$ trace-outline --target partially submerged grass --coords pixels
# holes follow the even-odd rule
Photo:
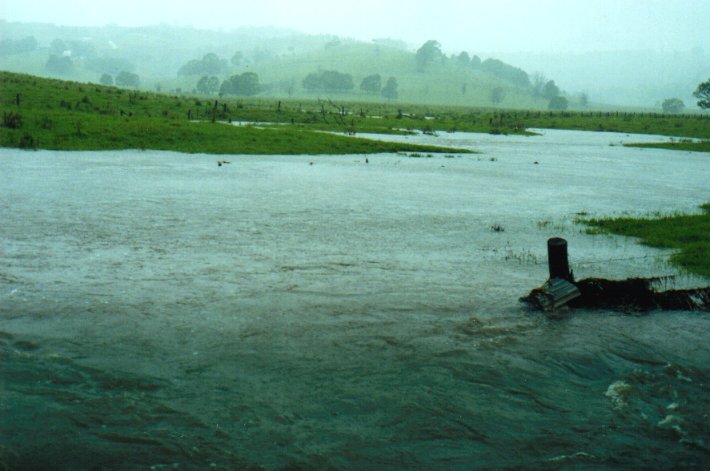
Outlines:
[[[710,278],[710,202],[701,206],[702,214],[690,215],[677,214],[661,216],[650,218],[635,218],[627,217],[604,219],[585,219],[580,221],[592,227],[587,232],[594,233],[609,233],[640,238],[641,243],[652,247],[674,249],[675,253],[670,258],[671,263],[690,272]]]
[[[683,140],[679,141],[675,141],[662,143],[640,143],[626,144],[626,146],[632,147],[664,149],[697,152],[710,152],[710,140],[696,141]]]

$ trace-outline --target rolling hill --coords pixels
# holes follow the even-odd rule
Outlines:
[[[390,76],[397,80],[398,102],[418,104],[537,109],[545,109],[549,101],[535,96],[531,87],[521,86],[486,70],[479,62],[468,63],[442,54],[422,71],[417,67],[416,54],[394,39],[363,42],[328,36],[311,36],[292,31],[267,28],[238,30],[225,32],[162,25],[153,27],[131,28],[112,26],[93,28],[3,22],[0,31],[0,69],[71,80],[98,83],[105,73],[114,78],[122,71],[134,73],[140,78],[140,88],[147,90],[162,90],[177,93],[195,93],[201,75],[214,75],[221,82],[233,75],[251,72],[258,75],[262,96],[272,98],[312,99],[317,98],[353,101],[387,101],[382,96],[359,90],[362,79],[369,75],[380,74],[383,84]],[[308,74],[331,70],[352,76],[353,88],[347,91],[310,92],[302,84]],[[200,75],[179,75],[178,71],[190,61],[198,61],[208,54],[216,55],[222,65],[218,70]],[[29,38],[34,39],[36,46],[30,50],[17,51],[17,45]]]

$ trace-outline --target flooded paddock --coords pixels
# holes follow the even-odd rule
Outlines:
[[[620,143],[663,138],[604,133],[546,131],[536,137],[453,134],[385,138],[477,149],[480,154],[412,158],[399,155],[333,156],[228,156],[229,165],[216,165],[223,157],[139,151],[84,153],[0,150],[0,463],[14,469],[454,469],[522,467],[543,468],[702,468],[710,453],[709,313],[655,312],[641,316],[614,312],[576,311],[560,322],[526,310],[517,300],[547,279],[546,240],[555,235],[568,239],[571,265],[578,278],[676,275],[675,287],[707,286],[708,280],[681,274],[666,263],[668,252],[640,246],[630,238],[588,235],[575,219],[584,214],[599,216],[693,210],[710,199],[710,158],[705,154],[623,148]]]

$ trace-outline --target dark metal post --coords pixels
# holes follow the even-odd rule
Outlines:
[[[550,238],[548,241],[548,254],[549,276],[550,279],[556,278],[573,281],[573,276],[570,272],[568,258],[567,241],[562,238]]]

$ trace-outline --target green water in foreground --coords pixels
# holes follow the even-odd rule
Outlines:
[[[334,157],[290,156],[230,156],[231,165],[217,166],[215,156],[144,152],[87,153],[0,151],[0,383],[0,463],[10,469],[502,469],[703,469],[709,454],[708,402],[710,318],[707,313],[654,312],[641,317],[606,311],[575,311],[559,322],[526,310],[517,300],[546,279],[545,240],[554,235],[568,239],[573,269],[579,278],[675,275],[678,286],[708,282],[682,275],[667,263],[669,252],[643,246],[625,237],[587,234],[575,221],[577,213],[688,211],[707,199],[707,162],[692,156],[607,145],[619,135],[553,132],[538,137],[471,135],[392,137],[483,150],[483,155],[410,159],[394,154]]]

